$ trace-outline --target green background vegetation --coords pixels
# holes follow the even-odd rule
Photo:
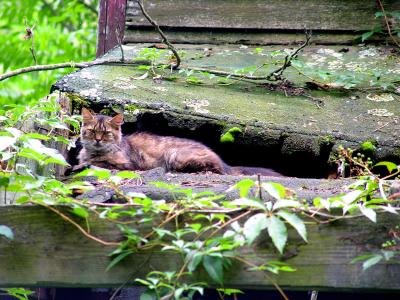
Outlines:
[[[35,65],[30,50],[32,40],[24,40],[25,30],[25,17],[29,26],[35,25],[34,30],[35,50],[39,65],[72,61],[76,62],[90,60],[95,57],[96,45],[97,10],[98,0],[1,0],[0,5],[0,73],[15,69]],[[0,106],[13,103],[26,104],[36,100],[47,95],[52,84],[64,74],[71,72],[71,69],[57,69],[59,70],[30,73],[8,79],[0,83]]]

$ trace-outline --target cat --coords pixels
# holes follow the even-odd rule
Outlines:
[[[198,142],[187,139],[169,136],[159,136],[151,133],[143,132],[139,132],[124,136],[121,134],[121,126],[124,122],[122,113],[112,117],[93,113],[89,110],[83,107],[82,112],[83,123],[81,130],[81,142],[83,147],[78,156],[79,164],[73,169],[79,169],[89,165],[110,169],[129,170],[147,170],[159,167],[163,168],[169,172],[183,172],[187,173],[204,172],[208,171],[219,174],[242,175],[253,175],[257,174],[271,176],[282,176],[282,175],[270,169],[253,167],[233,167],[228,165],[214,152],[206,146]]]

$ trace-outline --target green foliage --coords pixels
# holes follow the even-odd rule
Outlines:
[[[12,230],[7,226],[3,225],[0,225],[0,237],[1,235],[11,240],[13,240],[14,239],[14,235]]]
[[[139,192],[126,192],[120,188],[127,182],[141,179],[136,173],[129,171],[115,172],[103,169],[87,169],[74,176],[72,182],[64,183],[49,175],[44,176],[29,164],[21,162],[21,158],[41,164],[51,163],[64,165],[65,161],[59,157],[57,152],[45,145],[50,141],[58,141],[60,130],[69,130],[73,136],[79,128],[78,117],[63,114],[57,102],[57,98],[53,96],[46,101],[41,101],[35,106],[21,108],[18,104],[1,113],[2,130],[0,136],[7,145],[1,148],[2,163],[1,184],[6,191],[19,193],[17,203],[41,205],[52,210],[68,221],[70,214],[82,219],[87,229],[80,227],[80,231],[86,231],[86,236],[106,245],[115,244],[116,248],[110,255],[109,270],[135,252],[152,250],[178,254],[183,261],[172,270],[163,271],[154,270],[145,277],[135,280],[148,288],[141,299],[157,299],[174,295],[174,299],[192,299],[196,293],[202,293],[205,283],[193,281],[193,275],[203,269],[211,280],[220,286],[224,285],[224,275],[235,260],[247,264],[253,271],[273,273],[296,271],[285,263],[274,260],[268,261],[264,258],[240,256],[239,248],[252,246],[260,240],[269,241],[277,250],[278,258],[284,251],[289,241],[288,228],[293,228],[304,241],[308,241],[306,224],[300,214],[316,219],[322,215],[324,222],[358,214],[376,222],[376,211],[380,210],[397,213],[385,195],[388,186],[384,180],[373,176],[363,177],[349,187],[347,193],[325,199],[317,197],[312,205],[302,201],[282,185],[274,182],[260,182],[245,178],[231,187],[230,191],[237,190],[239,197],[232,201],[225,201],[225,197],[209,191],[197,193],[191,189],[160,182],[152,182],[155,187],[166,190],[174,195],[175,201],[168,203],[163,200],[151,199]],[[106,206],[99,206],[87,201],[78,201],[72,196],[75,190],[87,191],[94,187],[84,179],[97,177],[96,185],[112,189],[121,202]],[[105,222],[115,223],[125,238],[122,242],[113,244],[90,235],[90,225],[92,218],[100,218]],[[38,123],[49,128],[46,135],[21,129],[21,125],[33,118]],[[393,259],[397,254],[386,248],[384,253],[368,257],[364,264],[365,269],[386,258]],[[0,234],[9,238],[14,237],[8,227],[0,225]],[[57,204],[69,208],[67,214],[58,211]],[[394,171],[394,167],[388,163],[381,163]],[[70,139],[59,140],[72,146]],[[142,224],[151,230],[144,232],[141,228]],[[338,215],[331,213],[339,209]],[[237,291],[226,291],[226,293],[237,293]]]
[[[4,288],[0,290],[3,291],[9,295],[16,298],[20,300],[29,300],[29,296],[33,295],[34,293],[35,292],[22,288]]]
[[[375,13],[375,18],[376,18],[381,21],[381,24],[362,34],[360,38],[362,43],[363,42],[367,40],[376,35],[382,34],[386,31],[384,19],[385,17],[390,20],[392,20],[390,23],[392,24],[393,28],[391,28],[392,34],[395,36],[400,37],[400,28],[398,24],[400,23],[400,11],[379,11]]]
[[[33,27],[34,37],[34,48],[39,64],[44,64],[74,61],[86,61],[95,58],[96,38],[97,14],[81,3],[83,2],[96,9],[98,0],[87,0],[83,1],[75,0],[64,1],[60,0],[17,0],[13,1],[0,1],[0,43],[2,47],[0,53],[0,73],[35,64],[29,49],[32,45],[32,40],[23,38],[26,33],[24,21],[25,18],[29,27]],[[65,69],[31,73],[8,79],[0,83],[2,87],[0,91],[0,106],[11,103],[29,103],[45,96],[49,93],[50,86],[59,78],[71,70]]]

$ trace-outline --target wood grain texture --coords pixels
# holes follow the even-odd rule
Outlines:
[[[145,2],[148,13],[162,26],[181,28],[197,28],[201,29],[214,28],[260,30],[302,30],[306,28],[314,30],[342,31],[369,30],[379,22],[375,19],[375,12],[380,10],[375,1],[355,0],[351,1],[343,0],[309,0],[305,1],[291,0],[274,0],[270,1],[256,0],[174,0],[149,0]],[[149,26],[148,22],[141,13],[135,0],[128,0],[126,19],[126,26],[131,27],[138,27]],[[400,7],[399,1],[387,0],[385,4],[386,10],[394,10]]]
[[[209,29],[201,31],[191,30],[188,29],[183,31],[176,31],[168,30],[168,38],[170,42],[178,44],[214,44],[212,45],[227,44],[258,45],[282,45],[299,44],[304,42],[305,37],[304,33],[272,32],[236,32],[232,31],[228,32],[211,30]],[[126,30],[124,38],[124,43],[161,43],[162,40],[159,34],[151,29],[139,28],[137,29],[130,29]],[[342,44],[347,45],[355,42],[356,35],[347,33],[338,34],[330,33],[314,32],[312,38],[312,43],[322,45]],[[385,42],[392,43],[388,38]]]
[[[118,40],[117,35],[118,34],[121,41],[123,40],[124,32],[125,15],[126,5],[126,0],[100,0],[99,9],[98,29],[97,46],[96,57],[99,57],[103,55],[109,50],[118,44]]]
[[[11,241],[0,236],[0,286],[29,286],[86,287],[117,286],[125,282],[130,278],[143,277],[150,269],[173,270],[182,263],[176,255],[157,252],[149,253],[137,253],[131,256],[106,273],[105,269],[110,261],[109,254],[114,248],[100,245],[80,234],[78,230],[45,208],[32,206],[24,207],[7,206],[0,208],[0,221],[14,230],[15,240]],[[375,224],[364,218],[337,222],[335,224],[319,226],[315,225],[308,227],[309,243],[305,244],[294,232],[290,232],[289,244],[285,256],[287,263],[297,268],[297,272],[282,274],[275,278],[280,286],[286,290],[333,289],[337,291],[345,289],[374,289],[382,291],[400,289],[400,265],[392,261],[380,264],[362,273],[360,265],[350,264],[351,259],[361,254],[376,251],[382,242],[388,238],[387,231],[399,223],[399,216],[389,215],[378,215],[379,224]],[[249,271],[245,266],[236,263],[225,276],[226,287],[265,289],[273,288],[271,284],[261,273]],[[278,257],[269,240],[262,240],[254,247],[243,249],[241,254],[248,254],[254,263]],[[91,233],[109,241],[117,241],[121,239],[119,231],[102,220],[91,217],[90,221]],[[196,280],[211,281],[202,270],[195,274]]]

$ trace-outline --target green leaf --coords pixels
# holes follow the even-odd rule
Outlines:
[[[241,199],[242,198],[246,198],[248,195],[250,190],[255,184],[255,182],[253,180],[249,179],[245,179],[240,181],[233,186],[228,189],[227,191],[237,190],[238,188]]]
[[[9,147],[15,144],[17,140],[15,137],[4,136],[0,136],[0,151],[3,151]]]
[[[223,283],[223,259],[219,257],[213,256],[204,256],[203,261],[202,259],[203,265],[204,267],[210,277],[216,282],[222,285]]]
[[[77,206],[72,209],[72,211],[73,213],[78,216],[85,219],[88,218],[89,214],[86,209],[85,209],[81,207]]]
[[[230,204],[234,205],[243,206],[253,207],[258,208],[264,210],[266,210],[266,207],[261,203],[255,200],[253,200],[246,198],[238,198],[240,199],[236,199],[230,202]]]
[[[286,193],[286,191],[284,187],[281,184],[273,182],[268,182],[266,183],[262,183],[261,185],[264,190],[274,198],[278,200],[279,200],[285,197]]]
[[[127,250],[129,251],[125,251],[116,256],[108,265],[106,269],[106,271],[108,271],[118,263],[124,259],[126,257],[133,253],[135,253],[131,250]]]
[[[339,197],[348,205],[352,203],[358,199],[364,191],[362,190],[355,190]]]
[[[375,265],[380,262],[383,258],[383,256],[381,255],[376,255],[368,259],[362,264],[363,270],[366,270],[371,267]]]
[[[361,40],[363,42],[373,36],[375,33],[374,31],[369,31],[367,32],[363,34],[362,33]]]
[[[156,300],[158,298],[154,291],[147,291],[140,296],[140,300]]]
[[[232,296],[230,295],[240,294],[244,294],[241,290],[237,289],[231,289],[219,288],[216,290],[225,294],[223,295]]]
[[[376,223],[376,213],[372,208],[368,208],[361,204],[360,203],[359,208],[362,214],[372,221]]]
[[[14,239],[14,235],[12,230],[7,226],[3,225],[0,225],[0,235],[2,235],[11,240],[13,240]]]
[[[46,141],[50,139],[51,138],[47,136],[42,134],[36,133],[27,133],[29,134],[25,134],[21,137],[26,137],[28,138],[44,140]]]
[[[282,199],[277,201],[276,201],[274,205],[273,206],[273,210],[276,210],[281,208],[292,207],[300,207],[301,205],[299,201],[293,200],[288,200]]]
[[[260,235],[261,231],[268,227],[267,219],[266,215],[262,213],[261,213],[254,215],[248,219],[245,223],[243,227],[243,232],[249,245],[252,244],[255,239]]]
[[[385,166],[390,174],[393,170],[397,170],[398,168],[398,167],[395,163],[389,162],[383,161],[385,162],[380,162],[374,165],[374,167],[381,166]]]
[[[287,241],[287,230],[285,225],[284,222],[275,216],[272,216],[266,219],[268,224],[267,227],[268,233],[272,240],[275,246],[282,255],[283,251],[285,245]]]
[[[74,175],[74,177],[80,177],[93,176],[98,177],[99,180],[107,179],[110,178],[111,174],[112,173],[108,170],[92,169],[85,169],[84,171],[77,173],[79,174]]]
[[[203,254],[198,252],[193,255],[193,256],[190,260],[189,265],[188,263],[188,268],[189,272],[193,272],[197,267],[202,260],[203,258]]]
[[[289,223],[290,225],[294,227],[299,234],[303,239],[303,240],[307,242],[307,234],[306,227],[304,223],[297,215],[284,211],[280,211],[276,213],[279,216]]]

